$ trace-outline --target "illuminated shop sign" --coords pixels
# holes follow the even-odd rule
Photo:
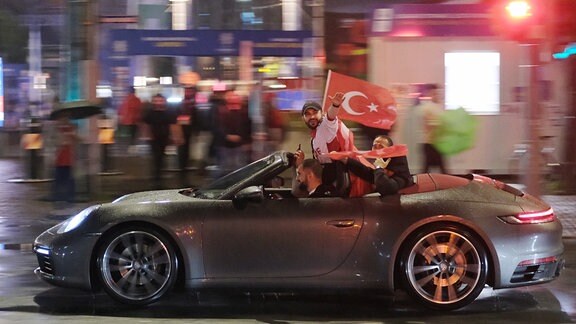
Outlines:
[[[375,36],[402,37],[445,37],[468,36],[493,36],[494,34],[490,26],[490,19],[489,6],[481,3],[479,4],[399,4],[375,9],[372,15],[370,33]]]

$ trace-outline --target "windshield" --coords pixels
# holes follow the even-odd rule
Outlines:
[[[276,162],[282,160],[281,155],[275,154],[271,155],[256,161],[246,166],[228,174],[218,179],[202,188],[191,193],[194,197],[208,199],[215,199],[219,197],[230,188],[240,183],[249,181],[252,178],[262,173],[262,171],[266,169]]]

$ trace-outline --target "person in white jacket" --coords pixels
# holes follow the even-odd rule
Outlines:
[[[422,128],[422,151],[424,159],[423,173],[428,173],[433,167],[437,167],[441,173],[447,173],[445,166],[443,155],[434,147],[433,142],[435,129],[440,125],[440,117],[444,110],[443,106],[439,103],[438,86],[435,84],[429,84],[426,87],[421,97],[421,102],[418,107],[420,116],[423,123]]]

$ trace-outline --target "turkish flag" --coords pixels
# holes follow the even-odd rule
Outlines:
[[[334,96],[335,93],[340,92],[345,93],[338,116],[341,120],[351,120],[370,127],[389,130],[394,123],[397,117],[396,104],[395,100],[387,89],[368,82],[331,71],[329,70],[323,102],[323,108],[326,112],[331,103],[330,97]]]
[[[345,158],[355,158],[365,165],[372,168],[375,167],[366,159],[388,158],[395,157],[406,156],[408,152],[407,146],[403,144],[397,144],[389,147],[385,147],[381,149],[374,150],[368,151],[333,151],[326,154],[333,160],[342,160]]]
[[[366,158],[370,158],[374,159],[379,158],[388,158],[393,157],[406,156],[408,152],[407,146],[403,144],[397,144],[391,146],[365,152],[362,155]]]

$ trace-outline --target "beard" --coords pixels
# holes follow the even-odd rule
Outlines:
[[[298,186],[298,189],[302,191],[308,191],[307,187],[305,183],[300,182]]]
[[[311,119],[306,122],[307,127],[312,130],[316,129],[320,124],[322,120],[322,119],[317,120],[315,119]]]

